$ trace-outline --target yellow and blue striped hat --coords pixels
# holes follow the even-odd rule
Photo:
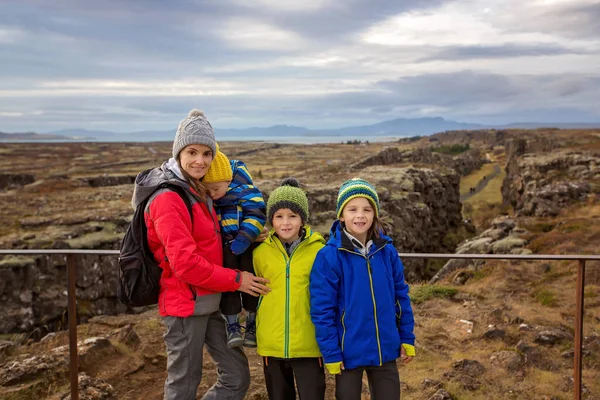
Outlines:
[[[379,216],[379,200],[378,195],[373,185],[363,179],[357,178],[353,178],[343,183],[338,192],[336,213],[338,220],[341,216],[343,209],[350,200],[359,197],[367,198],[374,206],[375,216]]]

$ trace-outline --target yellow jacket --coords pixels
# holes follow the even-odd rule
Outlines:
[[[320,234],[311,230],[309,226],[305,225],[305,238],[297,247],[289,258],[282,243],[272,230],[266,240],[253,251],[254,270],[257,276],[264,277],[270,280],[269,288],[273,291],[260,297],[257,312],[257,353],[262,356],[290,358],[321,357],[315,334],[315,328],[311,320],[310,311],[309,277],[317,252],[324,247],[325,241]]]

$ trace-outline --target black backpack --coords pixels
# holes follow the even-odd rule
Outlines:
[[[144,217],[145,209],[149,200],[155,192],[165,188],[177,193],[185,203],[193,223],[192,205],[186,191],[183,187],[173,184],[163,183],[152,194],[137,206],[132,219],[123,238],[118,259],[119,268],[118,273],[119,277],[118,284],[118,300],[129,307],[139,307],[157,304],[159,295],[162,270],[156,262],[147,242],[147,229]]]

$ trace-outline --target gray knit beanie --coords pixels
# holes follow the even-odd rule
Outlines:
[[[217,154],[216,141],[213,129],[211,125],[204,115],[202,111],[197,109],[193,109],[189,113],[187,117],[180,122],[175,137],[173,145],[173,156],[176,160],[182,149],[191,144],[200,144],[205,145],[211,149],[213,153],[213,156]]]

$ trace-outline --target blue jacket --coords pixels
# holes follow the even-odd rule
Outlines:
[[[261,193],[254,185],[250,174],[245,164],[239,160],[231,160],[230,163],[233,173],[232,180],[225,195],[214,202],[215,207],[219,220],[223,237],[227,241],[231,241],[231,249],[234,254],[238,255],[244,252],[256,238],[262,230],[266,220],[266,209],[264,200]]]
[[[346,369],[368,366],[379,366],[400,356],[400,348],[402,343],[414,345],[414,320],[408,292],[409,288],[404,279],[403,266],[390,238],[384,235],[375,241],[366,257],[355,249],[352,243],[341,229],[340,222],[336,221],[332,226],[330,238],[325,247],[319,251],[312,269],[310,279],[311,317],[316,329],[316,335],[325,363],[343,362]]]

